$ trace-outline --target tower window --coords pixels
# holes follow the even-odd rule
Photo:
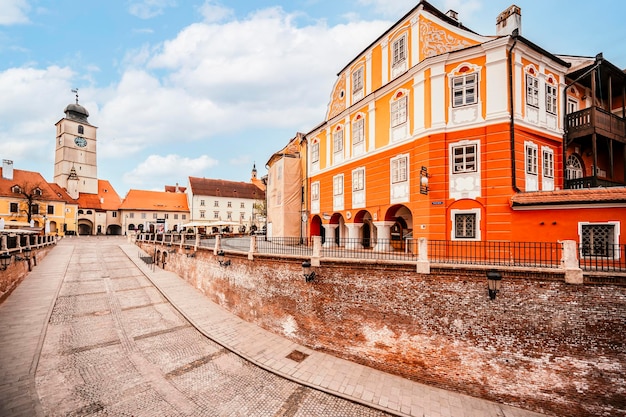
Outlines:
[[[78,133],[80,134],[84,134],[84,127],[81,125],[79,125],[78,128]]]

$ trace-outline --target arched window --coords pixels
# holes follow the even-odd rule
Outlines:
[[[584,176],[583,164],[579,156],[575,154],[571,154],[568,158],[566,164],[566,179],[571,180],[581,178]]]

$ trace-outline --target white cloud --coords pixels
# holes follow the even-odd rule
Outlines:
[[[388,18],[398,19],[401,17],[417,5],[416,0],[396,0],[392,1],[386,0],[358,0],[358,3],[371,8],[379,15]]]
[[[166,8],[176,6],[176,1],[172,0],[142,0],[132,2],[129,7],[129,13],[139,18],[144,19],[149,19],[162,14]]]
[[[205,22],[218,22],[230,17],[234,14],[232,10],[222,6],[211,0],[207,0],[203,5],[199,7],[199,11],[204,18]]]
[[[0,0],[0,25],[11,25],[28,23],[29,19],[27,15],[31,8],[27,1],[28,0]]]
[[[161,184],[155,190],[163,191],[165,185],[175,185],[176,182],[183,187],[186,184],[189,176],[203,176],[207,169],[217,166],[218,162],[206,155],[193,159],[178,155],[170,154],[166,156],[154,155],[149,156],[135,168],[131,171],[124,174],[124,182],[132,188],[146,189],[142,188],[147,184]]]

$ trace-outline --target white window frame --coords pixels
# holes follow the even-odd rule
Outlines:
[[[352,90],[353,94],[357,94],[362,92],[363,88],[363,68],[362,66],[355,70],[352,74]]]
[[[391,183],[396,184],[406,182],[408,181],[408,155],[399,155],[391,160]]]
[[[311,200],[314,201],[319,201],[320,197],[320,183],[318,182],[315,182],[311,183]]]
[[[319,153],[320,155],[319,148],[319,142],[315,143],[314,142],[311,146],[311,161],[312,163],[316,163],[319,162]]]
[[[344,178],[343,174],[338,174],[340,175],[335,175],[333,178],[333,195],[335,196],[339,196],[344,194]]]
[[[557,114],[558,98],[558,90],[556,86],[546,83],[546,90],[545,94],[546,98],[546,110],[548,113],[556,115]]]
[[[618,260],[620,259],[620,251],[619,247],[620,237],[620,221],[608,221],[606,222],[578,222],[578,233],[580,245],[580,254],[581,258],[587,258],[602,257],[607,259]],[[613,242],[611,243],[613,246],[613,252],[612,256],[602,256],[593,254],[585,255],[583,250],[584,246],[583,237],[583,226],[613,226]]]
[[[478,144],[476,143],[460,144],[451,146],[452,158],[452,174],[464,174],[478,171]],[[464,151],[460,154],[460,158],[457,162],[457,150],[461,150]],[[473,153],[468,153],[467,150],[473,149]],[[473,163],[470,161],[473,155]],[[459,166],[460,163],[463,166]],[[470,166],[473,164],[473,167]]]
[[[344,130],[342,129],[338,129],[333,132],[333,152],[335,155],[344,153],[343,152],[344,144]]]
[[[365,125],[365,121],[363,117],[361,117],[353,122],[352,127],[352,143],[354,147],[363,143],[365,139],[365,135],[364,131]]]
[[[472,73],[466,74],[452,78],[452,99],[454,108],[477,104],[478,100],[478,73]],[[460,97],[460,101],[457,103],[457,97]]]
[[[451,232],[451,240],[460,241],[481,241],[481,210],[478,208],[475,209],[468,209],[464,210],[456,209],[451,210],[450,214],[451,218],[452,225]],[[474,237],[469,238],[465,237],[457,237],[456,223],[456,219],[457,215],[475,215],[475,230]]]
[[[526,174],[531,175],[538,175],[538,146],[535,144],[530,142],[525,144],[525,170]]]
[[[554,179],[554,151],[550,148],[542,148],[542,174],[544,177]]]
[[[408,35],[404,34],[397,39],[393,41],[392,46],[392,68],[398,67],[404,63],[407,59],[407,36]]]
[[[390,117],[391,121],[391,127],[394,128],[402,125],[407,122],[408,95],[403,95],[399,97],[391,102],[391,107],[390,111],[391,113]]]
[[[357,168],[352,171],[352,188],[353,192],[359,192],[364,190],[365,188],[365,168]]]
[[[574,113],[578,111],[579,105],[578,101],[574,98],[572,97],[568,97],[567,100],[567,114],[569,114]]]
[[[527,105],[537,108],[539,107],[539,81],[538,77],[534,76],[533,74],[527,73],[526,76],[526,101]]]

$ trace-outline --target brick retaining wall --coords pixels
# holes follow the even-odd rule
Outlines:
[[[257,256],[251,261],[245,256],[226,254],[233,261],[230,267],[221,267],[211,251],[199,250],[193,259],[179,253],[168,255],[166,268],[177,273],[214,301],[242,318],[303,345],[424,383],[537,411],[562,416],[626,416],[626,287],[611,285],[570,285],[544,272],[527,278],[518,272],[510,274],[503,272],[502,288],[495,301],[489,301],[484,270],[432,270],[430,275],[416,274],[414,265],[330,263],[322,263],[313,282],[307,283],[302,275],[301,259],[281,259]],[[147,253],[154,253],[154,244],[137,242]],[[156,245],[159,252],[166,247]]]

